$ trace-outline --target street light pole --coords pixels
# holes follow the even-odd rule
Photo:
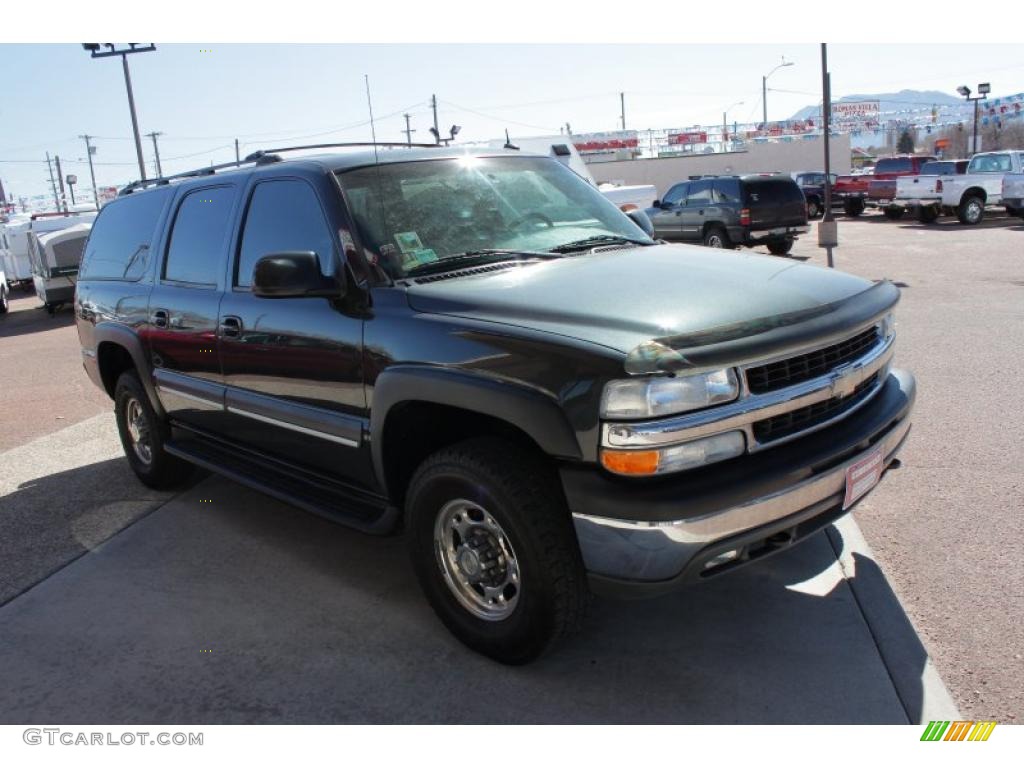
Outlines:
[[[990,83],[982,83],[978,85],[978,96],[971,97],[972,90],[967,86],[963,85],[957,88],[958,93],[965,97],[966,101],[974,103],[973,128],[973,143],[972,155],[978,153],[978,131],[979,109],[979,101],[984,99],[991,91]]]
[[[782,62],[762,77],[762,93],[763,115],[763,127],[766,131],[768,122],[766,97],[767,91],[767,79],[777,70],[784,67],[793,66],[794,62],[786,62],[784,56],[782,58]]]
[[[138,163],[140,172],[141,180],[146,180],[146,175],[139,129],[129,68],[127,61],[127,54],[155,51],[157,47],[153,44],[143,47],[137,47],[137,43],[129,43],[129,48],[118,50],[114,44],[108,43],[102,44],[110,49],[106,51],[101,51],[101,45],[97,43],[82,43],[83,47],[90,52],[92,58],[99,58],[113,56],[121,56],[125,81],[129,104]]]

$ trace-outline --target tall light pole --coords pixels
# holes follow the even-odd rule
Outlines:
[[[726,152],[726,144],[728,140],[727,112],[737,106],[743,105],[745,101],[739,101],[727,107],[723,111],[723,125],[722,123],[723,131],[722,137],[723,152]]]
[[[92,155],[95,153],[95,147],[92,146],[90,142],[91,136],[87,135],[80,135],[79,138],[81,138],[85,141],[87,149],[87,157],[89,165],[95,206],[98,211],[99,209],[98,196],[98,191],[96,186]]]
[[[768,122],[766,96],[767,90],[767,79],[776,71],[781,68],[786,67],[793,66],[794,62],[786,62],[784,57],[782,57],[782,63],[779,64],[762,77],[762,92],[763,114],[763,126],[766,131]]]
[[[146,175],[140,136],[130,75],[127,59],[127,54],[155,51],[157,47],[153,44],[141,47],[136,43],[129,43],[129,48],[123,49],[116,49],[115,44],[107,43],[102,45],[97,43],[83,43],[83,48],[90,52],[92,58],[100,58],[112,56],[122,56],[123,70],[128,98],[138,162],[141,180],[146,180]],[[105,52],[102,47],[109,48]]]
[[[959,94],[965,98],[968,102],[974,102],[973,129],[973,144],[972,155],[977,153],[978,149],[978,130],[979,108],[978,102],[985,99],[990,92],[991,88],[989,83],[982,83],[978,85],[978,96],[971,97],[972,90],[966,85],[960,86],[957,90]]]

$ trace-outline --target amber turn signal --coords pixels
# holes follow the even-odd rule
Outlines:
[[[652,475],[656,473],[659,465],[659,451],[636,451],[602,450],[601,455],[601,463],[607,470],[626,475]]]

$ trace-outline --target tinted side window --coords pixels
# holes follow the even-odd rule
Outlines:
[[[234,187],[216,187],[193,191],[187,194],[179,205],[173,226],[164,269],[164,278],[168,280],[215,287],[221,274],[226,234],[229,230],[235,191]]]
[[[715,181],[714,188],[714,201],[721,204],[740,203],[739,182],[737,179],[720,179]]]
[[[141,193],[135,193],[121,197],[104,206],[94,223],[87,243],[79,279],[119,279],[138,280],[144,275],[149,262],[149,252],[158,222],[165,206],[172,193],[171,189],[160,189]]]
[[[236,286],[247,287],[251,285],[253,269],[258,259],[271,253],[285,251],[314,251],[319,255],[322,273],[329,273],[334,246],[330,230],[315,192],[309,184],[303,181],[287,179],[262,182],[255,187],[247,212],[235,280]]]
[[[663,202],[669,204],[676,204],[685,201],[687,192],[688,184],[682,183],[684,184],[678,184],[670,189],[663,199]]]
[[[702,204],[710,202],[711,198],[711,191],[713,184],[713,180],[699,180],[691,183],[687,200],[687,205]]]

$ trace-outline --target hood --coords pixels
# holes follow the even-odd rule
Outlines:
[[[780,315],[798,319],[868,289],[873,283],[851,275],[782,258],[693,246],[663,244],[572,256],[504,271],[409,286],[408,303],[416,311],[469,318],[524,327],[577,338],[627,353],[639,344],[651,339],[698,337],[707,339],[719,330],[732,336],[756,333],[778,323]]]

